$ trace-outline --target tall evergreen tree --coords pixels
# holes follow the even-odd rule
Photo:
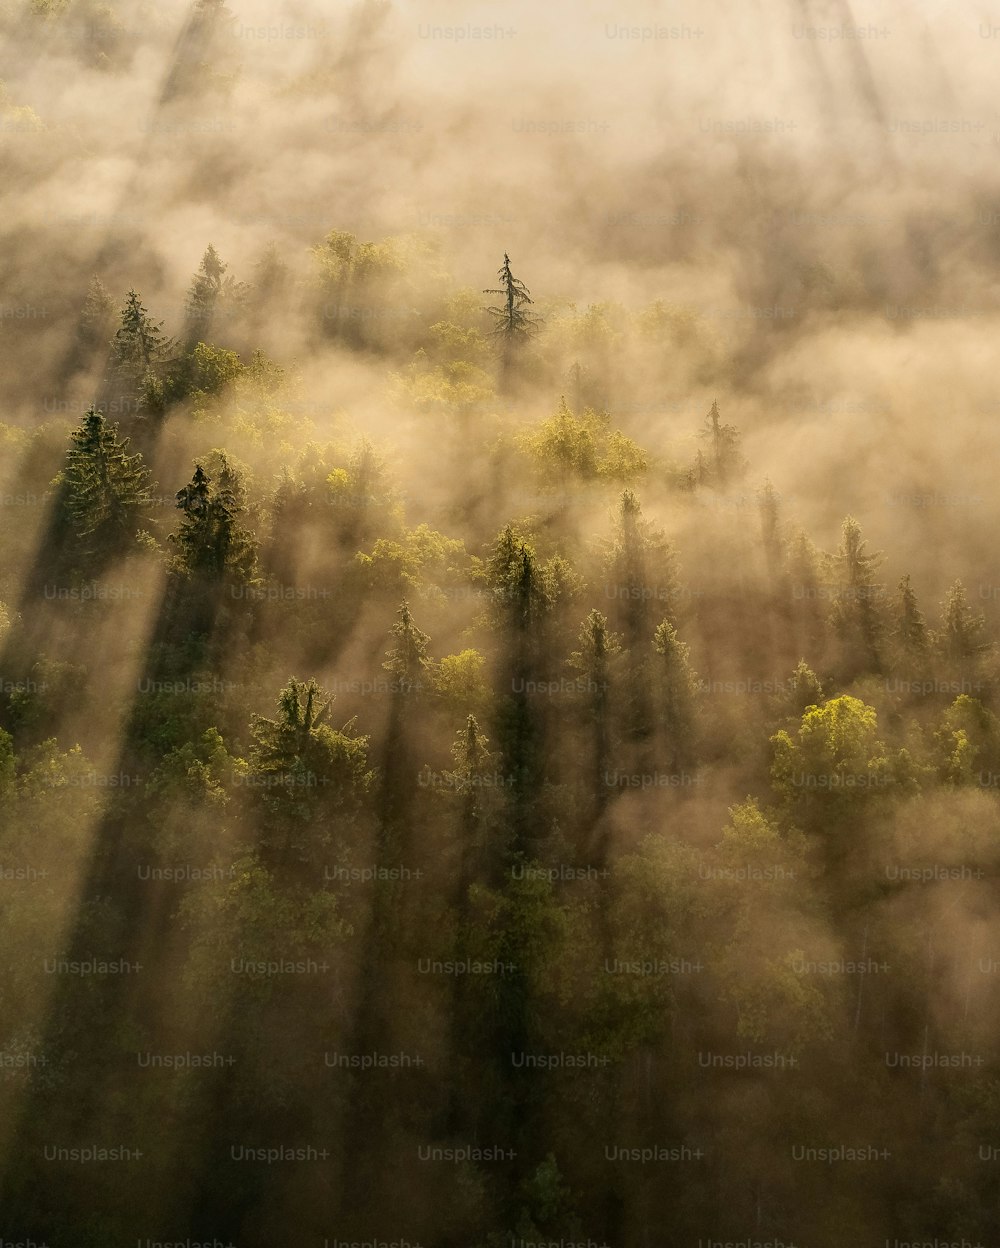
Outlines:
[[[958,661],[974,659],[989,649],[989,641],[984,637],[985,621],[983,613],[975,613],[969,605],[965,587],[959,578],[949,590],[941,606],[941,626],[936,636],[938,648],[950,660]]]
[[[90,553],[111,553],[123,549],[135,533],[144,509],[150,505],[149,489],[150,473],[144,465],[140,454],[129,454],[129,438],[119,439],[118,424],[110,425],[101,413],[91,408],[84,417],[80,427],[71,433],[72,445],[67,454],[65,467],[60,475],[64,513],[72,527],[74,538]]]
[[[484,310],[494,319],[493,335],[506,342],[528,339],[541,318],[527,310],[533,303],[528,289],[522,281],[514,276],[511,270],[509,257],[505,252],[503,265],[498,271],[499,287],[484,289],[483,293],[503,297],[501,306],[489,306]]]
[[[522,852],[532,829],[534,812],[543,772],[543,718],[531,689],[537,680],[545,620],[551,603],[546,582],[531,544],[517,535],[509,524],[499,533],[486,567],[486,579],[492,598],[492,618],[501,642],[498,678],[503,694],[498,703],[498,736],[506,775],[512,778],[511,798],[512,854]]]
[[[722,422],[717,402],[713,401],[711,409],[706,418],[705,427],[698,435],[707,441],[709,453],[706,459],[699,459],[697,474],[700,484],[706,476],[715,484],[724,486],[739,475],[746,465],[740,453],[740,435],[736,427]]]
[[[140,376],[165,359],[172,345],[171,340],[163,334],[162,323],[153,320],[142,303],[140,296],[134,289],[129,289],[120,316],[120,325],[115,334],[113,346],[114,361],[121,370]]]
[[[220,484],[213,489],[213,483],[199,462],[196,466],[191,482],[176,493],[176,507],[184,513],[179,531],[170,537],[179,550],[174,567],[184,575],[205,575],[218,579],[227,574],[246,584],[252,578],[256,565],[256,546],[253,535],[239,525],[237,517],[241,509],[233,489]]]
[[[582,625],[578,637],[580,649],[571,654],[568,662],[580,675],[585,682],[584,697],[592,732],[591,779],[590,787],[595,815],[599,814],[606,804],[609,796],[607,777],[610,765],[611,745],[611,728],[609,706],[609,680],[612,662],[621,652],[621,638],[609,630],[607,616],[593,608]]]
[[[816,673],[804,660],[800,659],[788,682],[788,691],[781,700],[793,715],[800,716],[808,706],[818,705],[822,701],[823,695],[822,683]]]
[[[626,488],[621,495],[607,566],[609,582],[605,590],[614,603],[613,622],[623,636],[623,644],[628,656],[628,669],[623,710],[628,737],[637,742],[647,741],[653,730],[653,717],[650,699],[648,642],[654,627],[653,603],[672,615],[672,604],[676,599],[676,563],[674,553],[662,532],[644,519],[638,498],[632,490]]]
[[[120,316],[120,323],[112,342],[110,383],[115,392],[114,401],[156,413],[161,412],[165,403],[164,376],[174,348],[174,342],[163,333],[162,323],[152,320],[135,289],[129,289]]]
[[[841,546],[829,561],[835,580],[835,595],[832,616],[834,627],[843,640],[850,665],[857,670],[880,670],[879,643],[884,629],[880,603],[884,587],[876,581],[877,571],[884,558],[881,552],[866,553],[866,543],[862,536],[860,526],[853,516],[847,516],[843,525]]]
[[[495,624],[512,628],[520,638],[522,646],[530,643],[533,624],[537,623],[550,604],[546,582],[530,544],[514,532],[509,523],[499,534],[486,567],[486,578],[492,600]]]
[[[275,854],[278,861],[288,864],[311,861],[315,868],[317,852],[334,837],[347,844],[374,778],[367,761],[368,738],[355,735],[353,719],[338,730],[324,722],[333,701],[312,679],[302,682],[292,678],[278,695],[278,715],[273,719],[254,714],[251,719],[251,745],[248,761],[248,790],[262,807],[264,826],[262,848]]]
[[[501,366],[501,383],[505,384],[508,380],[518,349],[526,343],[537,328],[540,318],[529,310],[533,304],[529,290],[522,281],[514,276],[511,270],[509,256],[505,252],[503,264],[498,271],[499,287],[484,289],[484,294],[500,297],[500,304],[487,306],[484,310],[494,321],[490,334],[499,343]]]
[[[404,600],[399,609],[399,617],[391,629],[397,643],[388,652],[382,666],[395,676],[398,691],[407,694],[420,691],[423,684],[422,677],[429,663],[427,648],[430,639],[413,621],[408,602]]]
[[[695,757],[695,704],[696,677],[690,666],[688,645],[679,639],[676,629],[669,619],[664,619],[656,629],[653,640],[654,649],[659,658],[657,665],[658,687],[657,693],[659,725],[663,735],[668,765],[674,770],[690,765]]]
[[[213,245],[209,244],[203,256],[187,297],[185,342],[189,351],[200,341],[207,342],[218,313],[231,311],[245,303],[250,289],[243,283],[236,282],[232,276],[227,276],[227,266]]]
[[[919,659],[925,657],[929,648],[929,637],[923,614],[919,609],[915,592],[912,587],[910,574],[905,574],[898,584],[898,604],[896,621],[893,632],[894,637],[903,654],[910,659]]]

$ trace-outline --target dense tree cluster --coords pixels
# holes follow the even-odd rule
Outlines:
[[[387,398],[461,481],[447,501],[405,496],[391,448],[294,412],[295,379],[247,341],[263,307],[288,287],[274,254],[242,285],[210,245],[193,280],[176,340],[130,288],[119,308],[96,277],[83,298],[72,365],[100,389],[77,425],[3,434],[47,512],[32,534],[4,534],[0,625],[0,843],[4,1029],[2,1074],[4,1228],[80,1247],[156,1237],[261,1244],[385,1239],[482,1248],[518,1242],[682,1243],[745,1238],[831,1244],[892,1238],[902,1210],[914,1238],[986,1237],[1000,1218],[996,1185],[978,1152],[998,1142],[996,991],[988,924],[1000,856],[996,630],[956,579],[936,612],[917,591],[929,572],[868,548],[861,518],[846,516],[839,539],[803,529],[713,401],[702,428],[649,429],[602,400],[615,370],[559,372],[570,351],[626,335],[626,319],[605,307],[539,320],[506,255],[491,308],[439,292],[395,353],[356,311],[407,297],[433,259],[401,239],[374,245],[334,231],[315,249],[312,299],[326,348],[384,366]],[[118,1146],[143,1152],[131,1169],[81,1166],[68,1149]],[[643,334],[678,329],[660,304],[637,321]],[[823,1149],[875,1150],[864,1164],[825,1165]],[[725,506],[756,479],[756,497],[733,525]],[[241,1150],[278,1148],[278,1164],[252,1165]],[[511,412],[500,397],[533,396]]]

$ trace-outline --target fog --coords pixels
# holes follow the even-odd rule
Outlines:
[[[0,1172],[12,1235],[75,1245],[229,1237],[236,1243],[618,1244],[956,1242],[997,1233],[1000,1208],[976,1149],[996,1142],[996,809],[997,461],[1000,210],[999,24],[984,4],[754,0],[744,4],[377,0],[356,4],[0,0],[0,695],[0,793],[9,816],[4,862],[52,870],[10,901],[6,1049],[49,1054],[53,1067],[7,1078]],[[97,557],[65,513],[69,437],[95,404],[144,457],[151,498],[127,538]],[[334,751],[337,791],[261,796],[278,748],[262,726],[291,677],[331,692],[336,748],[308,725],[297,738],[296,767]],[[175,499],[198,464],[224,483],[254,554],[240,572],[235,537],[213,578],[189,561]],[[130,289],[170,340],[156,390],[126,387],[114,344]],[[119,1166],[47,1165],[49,1146],[146,1139],[138,1214],[118,1200]],[[308,1063],[324,1050],[421,1051],[420,1071],[336,1085]],[[121,1063],[155,1047],[233,1053],[238,1072],[144,1083]],[[139,987],[46,980],[44,959],[119,952],[151,966]],[[515,957],[524,960],[514,986],[428,987],[419,959]],[[515,1042],[614,1064],[593,1087],[550,1073],[525,1081],[502,1065]],[[488,334],[505,255],[540,319],[510,356]],[[442,789],[469,714],[488,740],[476,766],[503,779],[470,801]],[[233,982],[223,961],[330,956],[330,981]],[[404,598],[427,642],[421,698],[408,701],[390,652]],[[135,867],[149,862],[230,867],[239,886],[137,889]],[[700,1147],[700,1171],[641,1164],[609,1179],[601,1131],[622,1147]],[[330,1166],[240,1169],[234,1146],[291,1147],[316,1135],[333,1150]],[[895,1150],[893,1164],[802,1169],[792,1149],[860,1145]],[[800,1058],[803,1069],[701,1073],[695,1058],[762,1048]],[[392,868],[423,863],[426,882],[331,888],[323,869]],[[190,292],[210,244],[233,280],[196,324]],[[424,1166],[421,1147],[513,1146],[521,1160]],[[971,1054],[969,1076],[924,1067],[894,1083],[895,1051]],[[985,621],[963,651],[942,602],[957,579]],[[931,637],[908,650],[896,583],[908,574]],[[695,960],[700,969],[623,981],[599,967]],[[504,525],[531,548],[520,582],[500,565]],[[714,403],[738,445],[725,469],[705,424]],[[613,635],[601,668],[580,632],[595,610]],[[849,515],[881,562],[846,566]],[[564,689],[578,673],[603,673],[607,699]],[[845,577],[880,622],[834,602]],[[836,772],[874,795],[820,791]],[[864,972],[800,970],[871,957]],[[88,321],[96,277],[113,305]],[[772,531],[760,499],[767,481],[777,493]],[[822,693],[792,680],[801,660]]]

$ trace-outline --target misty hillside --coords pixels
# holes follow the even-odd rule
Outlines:
[[[1000,1233],[1000,661],[998,265],[1000,258],[999,19],[984,7],[814,0],[655,4],[295,0],[0,0],[0,1245],[459,1248],[762,1248],[993,1244]]]

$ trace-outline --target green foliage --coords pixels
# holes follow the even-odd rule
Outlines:
[[[289,886],[258,853],[245,849],[233,862],[234,874],[222,887],[190,890],[180,907],[180,920],[190,934],[191,952],[184,969],[185,984],[197,1004],[199,1014],[217,1026],[225,1024],[235,993],[240,996],[239,1011],[257,1008],[280,990],[280,977],[231,974],[231,965],[312,961],[326,966],[331,955],[351,933],[336,896],[328,891]]]
[[[494,398],[495,392],[492,380],[487,372],[477,364],[463,359],[449,359],[439,363],[432,362],[424,348],[419,348],[404,373],[390,375],[389,393],[396,403],[426,414],[449,413],[467,414],[486,405]]]
[[[246,305],[249,288],[243,283],[237,282],[231,275],[227,276],[227,267],[213,245],[209,244],[203,256],[187,297],[186,312],[187,321],[186,340],[192,346],[208,336],[216,319],[230,314]]]
[[[901,579],[898,586],[899,595],[896,622],[893,635],[902,652],[908,657],[922,660],[927,654],[929,647],[929,636],[923,615],[918,606],[915,592],[912,587],[910,575],[906,574]]]
[[[77,711],[84,703],[88,672],[85,666],[41,655],[31,666],[25,680],[17,682],[9,694],[8,706],[11,724],[21,733],[29,733],[33,739],[41,732],[50,733],[59,715]]]
[[[332,231],[312,251],[316,267],[321,323],[326,334],[354,345],[388,345],[410,329],[417,329],[416,303],[439,278],[434,266],[432,251],[427,245],[412,237],[390,237],[379,243],[359,241],[355,235],[344,231]]]
[[[813,823],[820,819],[824,831],[835,832],[843,829],[845,819],[863,803],[884,791],[893,779],[885,745],[878,739],[877,711],[854,696],[844,695],[805,709],[797,735],[782,730],[773,736],[774,757],[771,773],[774,790],[795,812],[796,819],[811,813]]]
[[[490,305],[483,310],[494,320],[491,335],[507,344],[525,340],[535,331],[540,319],[528,310],[533,304],[529,291],[522,281],[513,275],[508,256],[505,252],[503,264],[498,271],[499,287],[486,289],[482,293],[502,297],[502,305]]]
[[[934,734],[939,777],[943,783],[956,786],[979,785],[981,776],[1000,770],[1000,720],[977,699],[961,693],[945,712]]]
[[[551,608],[552,600],[546,580],[529,539],[518,534],[509,523],[496,538],[484,571],[495,627],[512,627],[522,633],[529,632],[534,624]]]
[[[657,680],[657,712],[659,724],[666,742],[672,766],[685,766],[694,759],[696,740],[694,702],[697,686],[697,678],[690,665],[688,645],[679,639],[675,628],[669,619],[665,619],[657,626],[653,639],[653,647],[659,659],[654,664]]]
[[[947,658],[954,661],[972,660],[986,653],[991,648],[984,636],[985,619],[982,613],[975,613],[969,605],[966,590],[960,579],[956,581],[944,599],[941,608],[941,626],[936,636],[937,645],[941,653]]]
[[[620,636],[609,630],[607,617],[596,609],[592,609],[581,626],[578,637],[581,649],[572,653],[567,661],[570,666],[579,672],[592,684],[598,687],[603,686],[606,682],[610,662],[623,651]]]
[[[479,650],[468,648],[458,653],[445,656],[439,661],[431,664],[429,668],[429,678],[435,694],[448,712],[457,713],[470,709],[481,713],[489,704],[491,693],[486,678],[486,659]]]
[[[421,689],[423,685],[422,678],[431,661],[427,655],[428,635],[418,628],[412,618],[408,603],[404,600],[399,609],[399,618],[393,625],[391,630],[396,643],[387,653],[382,667],[394,675],[397,687],[404,693]]]
[[[795,714],[801,715],[807,707],[817,705],[821,702],[823,695],[822,685],[817,675],[804,659],[800,659],[790,679],[791,691],[791,701],[795,708]]]
[[[368,737],[354,735],[354,720],[337,730],[322,722],[333,702],[313,680],[303,683],[292,678],[278,695],[278,716],[273,720],[256,714],[251,718],[251,748],[242,779],[252,805],[260,809],[267,833],[263,843],[290,861],[314,861],[318,850],[335,837],[348,842],[375,777],[367,762]]]
[[[629,481],[645,472],[649,463],[645,453],[619,430],[611,430],[608,414],[587,408],[580,417],[574,416],[563,398],[555,415],[542,423],[535,431],[523,434],[519,437],[519,445],[535,459],[541,476],[547,485],[564,489],[572,478],[587,481],[601,480]]]
[[[231,760],[221,736],[216,728],[208,728],[197,741],[184,743],[168,753],[147,781],[147,792],[170,806],[182,800],[191,806],[205,805],[216,808],[224,807],[230,800],[227,788],[231,770]]]
[[[197,408],[202,407],[205,399],[221,392],[244,374],[245,367],[236,353],[198,341],[180,363],[173,382],[177,397],[189,397]]]
[[[623,631],[626,646],[634,652],[646,642],[651,631],[650,616],[653,603],[659,613],[664,607],[671,618],[678,595],[676,555],[663,530],[643,517],[641,504],[634,491],[628,488],[622,491],[614,519],[613,537],[605,549],[605,570],[615,607],[612,618]]]
[[[161,410],[164,397],[164,378],[167,366],[172,357],[175,345],[163,332],[162,323],[152,320],[135,289],[129,289],[120,314],[120,324],[112,341],[111,364],[113,381],[125,387],[126,395],[138,399],[140,406],[155,411]]]
[[[247,585],[253,580],[256,567],[256,543],[251,533],[240,526],[237,517],[241,510],[236,479],[223,472],[214,483],[198,462],[190,483],[176,494],[176,506],[182,513],[181,528],[169,537],[178,550],[171,564],[171,572],[183,578],[200,576],[219,581],[225,578]]]
[[[53,1243],[126,1241],[151,1207],[278,1242],[314,1232],[309,1187],[254,1176],[254,1166],[197,1167],[181,1187],[163,1169],[137,1167],[131,1199],[38,1162],[42,1143],[139,1139],[152,1121],[157,1156],[224,1159],[230,1141],[328,1144],[338,1172],[320,1185],[348,1236],[400,1199],[429,1243],[694,1241],[722,1174],[729,1176],[715,1231],[728,1237],[754,1226],[776,1242],[794,1224],[818,1242],[887,1233],[900,1219],[927,1238],[985,1238],[996,1199],[975,1150],[1000,1128],[998,1090],[980,1070],[885,1070],[885,1054],[978,1053],[995,1066],[991,897],[1000,866],[1000,741],[992,624],[956,581],[930,631],[908,575],[883,605],[881,559],[848,516],[836,552],[823,556],[767,480],[739,516],[740,436],[712,404],[689,480],[719,492],[696,501],[665,454],[676,433],[665,420],[646,452],[612,424],[611,411],[679,409],[664,398],[724,376],[734,395],[755,360],[728,350],[712,364],[697,315],[662,303],[635,314],[614,303],[553,303],[530,358],[540,384],[498,411],[490,358],[534,337],[530,298],[505,263],[491,342],[475,292],[453,291],[428,253],[400,238],[370,244],[336,231],[313,253],[330,345],[303,340],[308,372],[229,350],[222,319],[270,344],[294,340],[298,289],[279,249],[264,254],[246,303],[211,246],[194,280],[180,357],[132,290],[120,321],[95,277],[61,373],[72,398],[113,336],[109,386],[75,430],[54,495],[44,494],[65,449],[66,423],[0,426],[5,465],[0,561],[0,936],[6,952],[0,1118],[13,1124],[3,1198],[12,1225],[33,1225]],[[788,1138],[822,1141],[865,1103],[872,1140],[903,1140],[898,1183],[829,1186],[819,1168],[784,1166]],[[122,397],[171,418],[132,432],[160,476],[198,451],[171,542],[161,550],[148,470],[107,414]],[[660,1190],[649,1167],[608,1167],[593,1139],[632,1144],[712,1140],[706,1184]],[[54,569],[96,577],[103,556],[141,574],[145,607],[45,605],[41,585]],[[379,453],[338,405],[396,368],[392,450]],[[513,1145],[515,1164],[410,1167],[415,1142]],[[190,93],[211,77],[208,19],[226,16],[217,0],[199,5],[179,47]],[[45,953],[141,960],[142,980],[48,975]],[[129,1072],[138,1052],[233,1051],[233,1069]],[[326,1055],[421,1053],[426,1069],[325,1070]],[[796,1070],[700,1068],[702,1057],[802,1057]],[[499,962],[500,973],[428,974],[427,953]],[[701,697],[691,655],[706,672],[747,677],[740,697]],[[381,667],[389,682],[347,681],[338,723],[320,680]],[[323,587],[322,602],[255,605],[260,587]],[[893,975],[804,972],[804,961],[865,958]],[[308,959],[315,974],[235,974],[233,963]],[[62,57],[80,37],[68,20],[45,28],[45,46]],[[144,867],[212,867],[211,879],[150,878]],[[677,549],[700,571],[697,603],[679,586]],[[344,28],[350,40],[379,28],[370,4]],[[916,1122],[931,1142],[932,1166],[907,1141]],[[927,547],[955,545],[926,514]],[[47,1061],[23,1070],[10,1057],[45,1052]],[[11,874],[30,862],[49,877]]]
[[[371,589],[394,592],[417,592],[422,582],[447,586],[461,583],[467,561],[464,545],[460,540],[449,538],[422,523],[413,530],[405,531],[399,541],[381,538],[375,542],[370,553],[358,552],[355,558],[365,582]],[[345,477],[342,489],[348,490],[351,482]]]
[[[109,425],[102,414],[91,408],[71,436],[71,445],[63,471],[57,479],[63,509],[74,540],[85,556],[106,555],[124,550],[142,522],[142,514],[150,505],[149,485],[150,474],[139,454],[128,454],[129,438],[119,438],[118,424]]]

